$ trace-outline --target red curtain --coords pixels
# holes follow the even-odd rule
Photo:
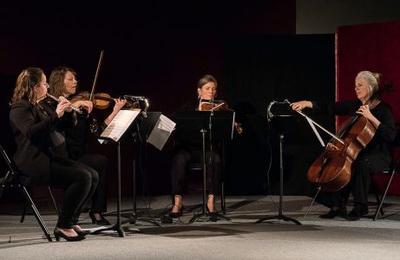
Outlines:
[[[355,97],[354,92],[354,80],[357,73],[362,70],[369,70],[373,72],[379,72],[383,74],[383,81],[392,83],[394,87],[393,91],[386,93],[383,97],[385,101],[389,102],[392,106],[396,121],[400,123],[400,106],[398,105],[400,94],[400,21],[394,22],[339,27],[336,34],[336,96],[337,100],[350,99]]]

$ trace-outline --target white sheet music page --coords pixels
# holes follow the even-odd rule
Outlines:
[[[122,136],[132,123],[139,114],[141,111],[140,109],[137,109],[133,110],[120,110],[110,123],[104,130],[101,134],[100,136],[110,138],[116,142],[118,142]]]
[[[162,150],[164,146],[172,132],[175,128],[176,123],[167,117],[163,115],[161,115],[155,126],[152,130],[147,140],[148,143],[150,143],[157,148],[157,149]]]

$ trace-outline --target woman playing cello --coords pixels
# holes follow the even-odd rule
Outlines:
[[[355,92],[357,99],[349,101],[340,101],[331,106],[321,104],[317,102],[304,100],[292,103],[291,106],[293,110],[299,111],[305,108],[317,109],[327,113],[331,112],[336,115],[359,116],[365,117],[376,129],[375,135],[365,148],[361,151],[352,165],[352,176],[349,185],[332,195],[332,202],[327,204],[330,208],[329,212],[320,216],[322,218],[332,218],[339,216],[352,220],[358,220],[363,216],[368,214],[368,194],[370,183],[370,174],[381,171],[388,167],[391,159],[389,146],[396,136],[396,130],[393,116],[389,105],[380,99],[380,74],[369,72],[371,71],[360,71],[355,78]],[[354,203],[352,210],[347,215],[346,206],[350,192],[352,194]]]

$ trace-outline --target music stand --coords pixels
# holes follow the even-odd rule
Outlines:
[[[162,113],[160,112],[146,112],[146,115],[142,115],[140,119],[136,122],[134,131],[132,129],[132,136],[134,140],[137,144],[139,148],[134,159],[132,163],[133,168],[132,173],[132,210],[129,220],[129,224],[135,224],[139,221],[146,222],[154,225],[161,226],[158,222],[149,217],[138,217],[137,212],[137,207],[136,184],[136,176],[137,162],[139,162],[141,167],[138,168],[142,169],[142,176],[144,176],[143,164],[146,164],[146,152],[147,140],[150,133],[155,126],[160,117]]]
[[[120,110],[118,113],[98,138],[101,142],[108,141],[112,142],[117,144],[117,177],[118,181],[117,186],[117,223],[109,227],[103,228],[96,230],[93,234],[99,233],[105,231],[116,231],[120,237],[125,237],[125,233],[122,228],[121,221],[121,206],[122,202],[121,179],[121,151],[120,146],[122,138],[126,133],[128,129],[132,127],[133,123],[137,117],[141,110]]]
[[[293,222],[298,225],[303,225],[299,221],[293,218],[284,215],[283,212],[283,147],[284,135],[282,132],[279,136],[279,179],[280,185],[279,200],[278,215],[272,216],[267,216],[256,221],[256,223],[261,223],[264,221],[275,219]],[[271,121],[275,117],[291,117],[293,113],[291,111],[289,106],[288,108],[288,103],[285,101],[281,102],[273,101],[268,105],[267,113],[268,121]],[[274,113],[275,110],[275,115]]]
[[[191,223],[204,217],[208,219],[206,202],[207,200],[207,177],[206,148],[206,134],[209,133],[209,140],[221,141],[222,140],[231,140],[233,137],[233,133],[235,117],[235,112],[231,111],[195,111],[191,112],[180,112],[175,115],[176,128],[175,133],[177,140],[187,143],[193,143],[193,140],[201,140],[202,147],[203,183],[203,197],[202,212],[193,216],[189,223]],[[217,218],[230,220],[222,214],[216,213]],[[212,143],[210,143],[208,148],[212,147]],[[211,152],[209,155],[212,158]]]

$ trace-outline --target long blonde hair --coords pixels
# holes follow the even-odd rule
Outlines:
[[[34,104],[35,100],[35,95],[33,89],[34,87],[40,83],[44,74],[43,70],[41,68],[35,67],[29,67],[21,72],[18,77],[16,81],[16,85],[14,89],[13,96],[11,100],[11,104],[13,104],[21,100],[22,99],[27,99],[30,103]]]

